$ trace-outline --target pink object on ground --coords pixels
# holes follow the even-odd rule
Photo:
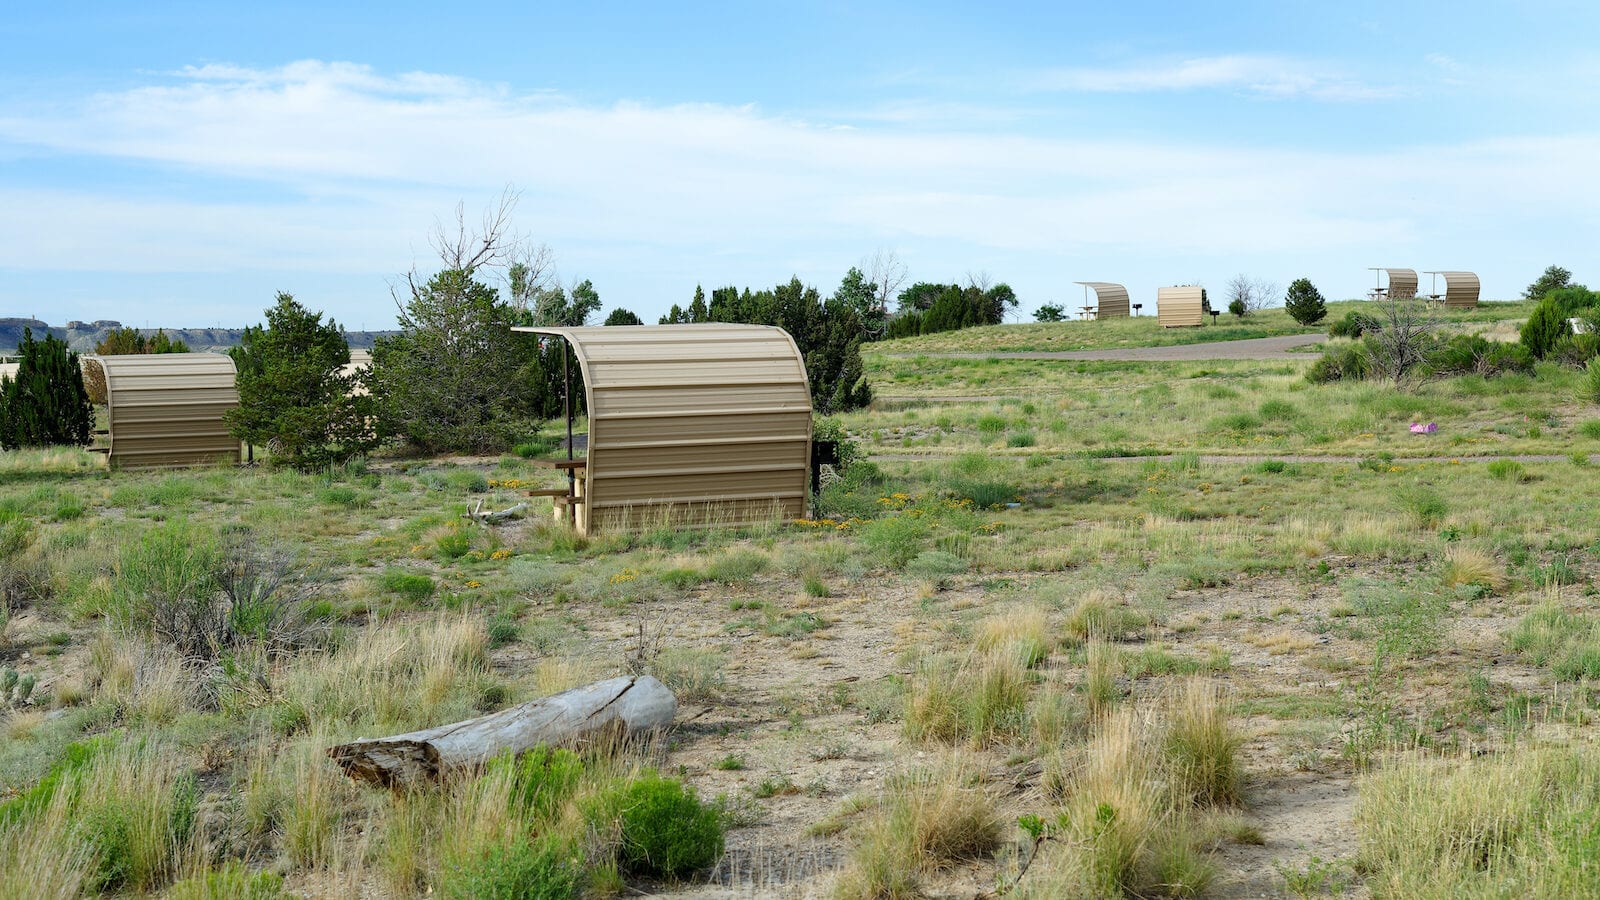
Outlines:
[[[1438,430],[1436,423],[1430,422],[1426,424],[1418,423],[1412,423],[1410,426],[1410,432],[1418,434],[1429,434],[1434,433]]]

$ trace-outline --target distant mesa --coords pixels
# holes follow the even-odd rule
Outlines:
[[[117,320],[71,321],[62,326],[52,326],[38,318],[0,318],[0,355],[14,354],[21,343],[26,329],[31,329],[36,340],[48,334],[66,342],[72,350],[89,354],[111,332],[124,326]],[[139,328],[140,334],[151,335],[162,329],[171,339],[183,341],[194,352],[222,352],[240,343],[244,328],[166,328]],[[376,339],[393,331],[345,332],[352,349],[371,349]]]

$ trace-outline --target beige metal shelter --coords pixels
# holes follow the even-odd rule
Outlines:
[[[1419,281],[1417,272],[1413,269],[1373,267],[1369,271],[1384,273],[1387,279],[1387,286],[1374,289],[1373,295],[1393,299],[1411,299],[1416,297]]]
[[[1094,292],[1097,302],[1093,310],[1095,318],[1100,319],[1116,317],[1128,317],[1130,313],[1130,297],[1124,285],[1114,283],[1094,282],[1074,282]],[[1089,309],[1086,303],[1085,309]]]
[[[1163,327],[1197,326],[1203,324],[1204,312],[1204,288],[1197,286],[1160,287],[1157,299],[1159,324]]]
[[[1463,309],[1475,308],[1478,304],[1481,283],[1475,273],[1463,271],[1430,271],[1425,274],[1443,277],[1446,282],[1446,290],[1442,298],[1446,308]],[[1439,299],[1439,295],[1433,293],[1432,298]]]
[[[571,520],[581,533],[672,526],[738,525],[806,515],[811,442],[812,407],[804,361],[789,333],[777,327],[728,324],[658,326],[535,327],[512,330],[562,337],[580,365],[589,419],[586,458],[549,462],[571,473],[571,491],[554,499],[575,508]]]
[[[229,434],[222,413],[239,405],[234,362],[226,355],[206,353],[171,353],[140,355],[112,355],[91,357],[104,374],[110,438],[109,459],[111,467],[158,467],[239,462],[241,442]]]

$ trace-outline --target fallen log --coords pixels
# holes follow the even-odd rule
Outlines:
[[[539,745],[588,746],[631,739],[671,725],[678,704],[671,690],[653,676],[621,676],[586,685],[473,719],[379,739],[362,739],[328,748],[327,753],[352,778],[390,787],[401,787],[437,778],[448,771],[478,767],[500,753],[519,754]]]

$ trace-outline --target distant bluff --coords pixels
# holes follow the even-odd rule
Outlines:
[[[62,326],[52,326],[40,320],[25,318],[0,318],[0,355],[15,353],[23,338],[25,328],[31,328],[36,339],[48,333],[67,342],[72,350],[88,353],[113,330],[122,327],[122,323],[111,320],[100,320],[91,322],[71,321]],[[222,352],[239,343],[243,333],[243,328],[166,328],[162,329],[174,340],[181,340],[196,352]],[[351,348],[370,349],[377,337],[394,332],[344,332]],[[145,335],[154,334],[157,328],[138,329]]]

